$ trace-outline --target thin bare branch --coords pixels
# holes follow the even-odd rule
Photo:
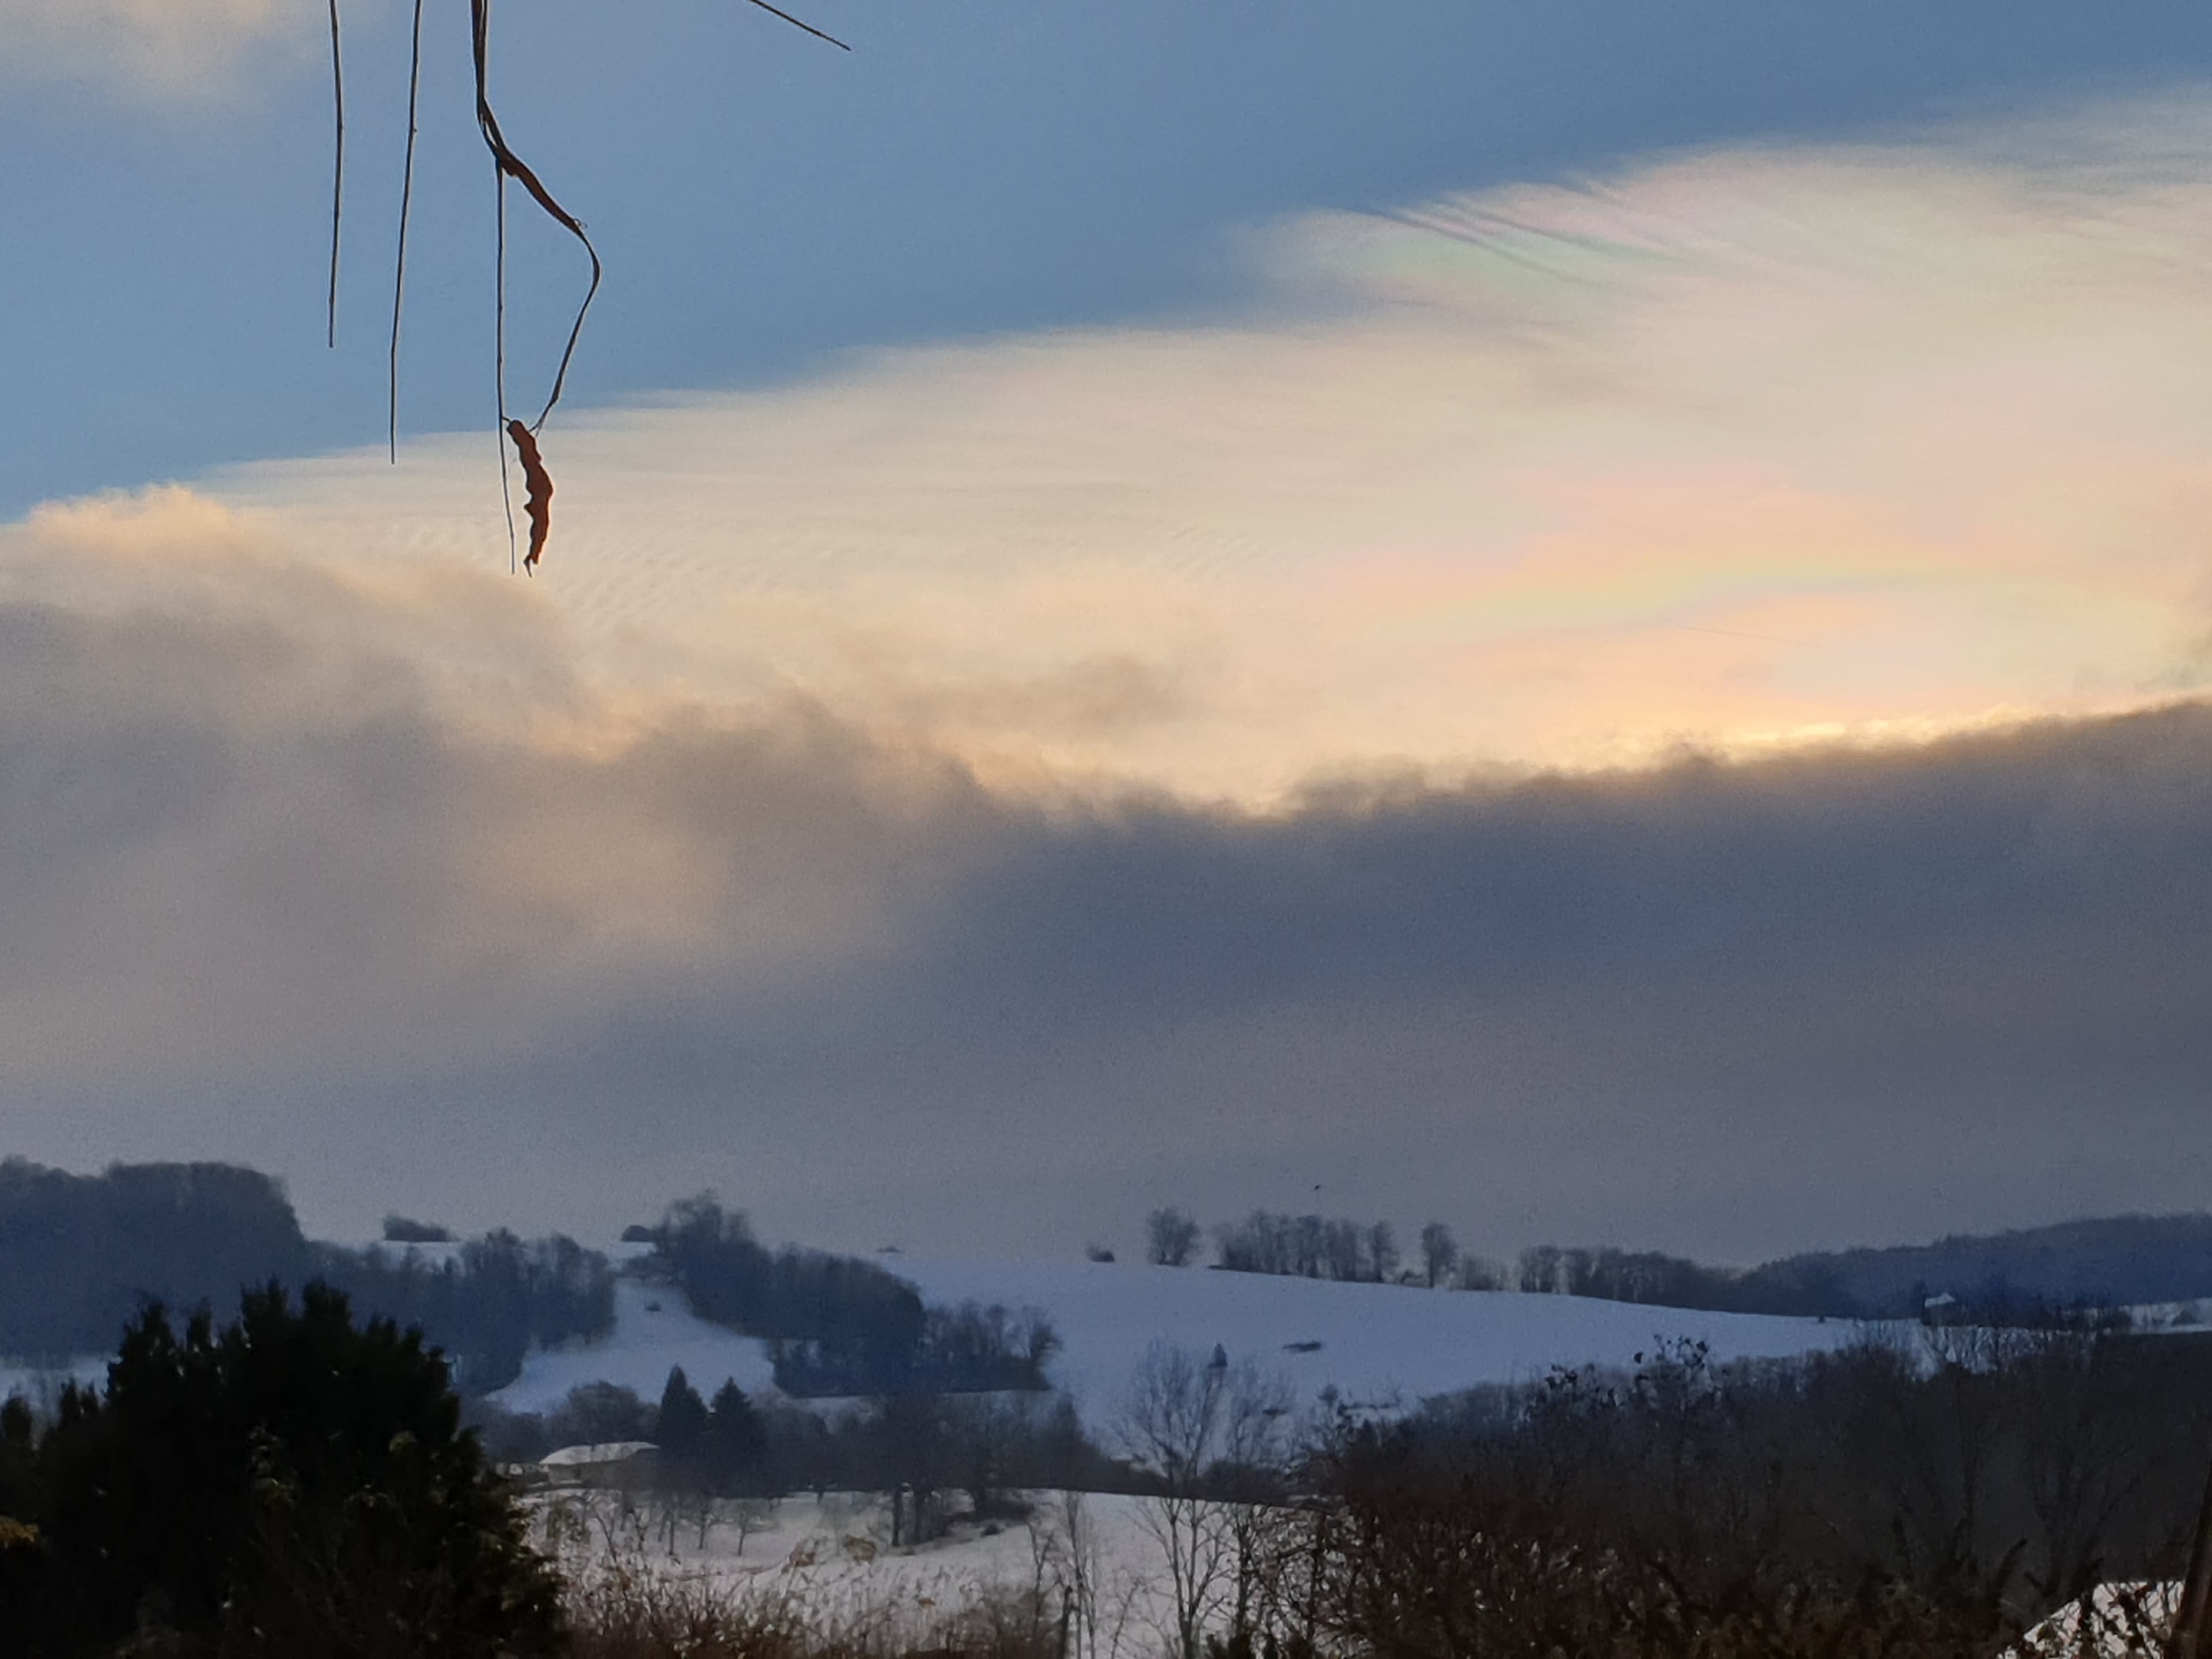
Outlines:
[[[810,34],[849,52],[852,49],[848,44],[769,3],[769,0],[750,0],[750,3]]]
[[[471,0],[471,21],[478,127],[503,177],[515,178],[547,215],[575,236],[590,259],[592,275],[588,289],[578,310],[548,398],[533,427],[541,427],[562,396],[567,374],[585,320],[601,282],[604,267],[581,222],[558,203],[530,167],[517,156],[506,142],[489,97],[489,48],[490,0]]]
[[[338,0],[329,0],[329,15],[333,79],[335,140],[326,345],[334,349],[339,273],[345,121]]]
[[[394,294],[390,338],[388,409],[388,443],[391,460],[396,465],[400,337],[415,155],[417,135],[424,0],[415,0],[411,42],[407,128],[395,267]]]
[[[495,259],[495,361],[496,440],[499,449],[502,499],[510,546],[510,574],[515,574],[517,556],[516,531],[507,449],[509,427],[505,399],[506,207],[505,186],[507,174],[495,165],[496,217]]]

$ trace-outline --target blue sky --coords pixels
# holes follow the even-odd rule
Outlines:
[[[431,6],[398,465],[383,456],[385,346],[404,75],[400,0],[347,6],[349,163],[339,349],[323,348],[330,110],[320,9],[308,0],[0,0],[0,1151],[80,1167],[149,1157],[234,1158],[283,1174],[315,1229],[359,1232],[386,1210],[605,1234],[709,1182],[773,1233],[859,1247],[1070,1253],[1173,1202],[1211,1218],[1304,1202],[1455,1226],[1480,1247],[1611,1241],[1724,1257],[2206,1201],[2211,778],[2212,17],[2191,5],[1261,3],[1074,8],[823,3],[842,54],[734,0],[499,7],[494,88],[509,138],[595,234],[609,274],[544,447],[559,487],[544,569],[512,578],[491,441],[491,173],[471,121],[464,6]],[[575,248],[516,201],[511,214],[511,398],[535,408],[584,276]]]
[[[661,0],[640,7],[548,0],[495,13],[497,96],[511,137],[600,240],[611,276],[572,382],[578,404],[776,380],[849,348],[1213,311],[1249,295],[1241,235],[1281,216],[1324,208],[1382,210],[1504,182],[1569,178],[1644,155],[1749,137],[1829,137],[1969,111],[2027,107],[2200,74],[2212,63],[2212,20],[2187,4],[2096,8],[2054,3],[1778,8],[1748,0],[1586,0],[1553,7],[1311,0],[1077,7],[830,1],[820,19],[857,48],[840,54],[732,0]],[[228,70],[150,85],[118,46],[88,37],[64,52],[20,21],[0,125],[8,257],[0,263],[0,510],[245,460],[373,443],[381,433],[385,327],[404,113],[404,7],[392,0],[349,8],[349,216],[340,350],[319,353],[330,131],[316,7],[271,4]],[[483,423],[491,277],[488,170],[470,115],[465,8],[431,7],[404,392],[409,427],[434,432]],[[533,386],[580,277],[573,252],[516,212],[515,379]]]

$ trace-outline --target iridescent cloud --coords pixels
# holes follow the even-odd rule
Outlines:
[[[2212,477],[2212,121],[2197,92],[2031,124],[1922,134],[1887,145],[1706,153],[1577,185],[1522,186],[1379,216],[1312,215],[1255,238],[1257,297],[1237,324],[1110,330],[874,355],[793,387],[584,415],[546,434],[562,493],[546,574],[515,596],[574,627],[602,695],[629,707],[678,698],[738,706],[801,694],[866,726],[927,738],[1001,780],[1135,780],[1195,796],[1264,803],[1320,772],[1633,763],[1684,743],[1729,749],[1822,737],[1928,734],[2032,714],[2110,711],[2200,691],[2211,672],[2202,524]],[[392,471],[369,455],[260,466],[216,482],[222,496],[270,511],[316,557],[505,567],[488,435],[421,441]]]

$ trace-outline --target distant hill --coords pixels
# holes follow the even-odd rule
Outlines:
[[[1800,1254],[1745,1270],[1714,1267],[1655,1252],[1542,1245],[1522,1252],[1516,1275],[1520,1290],[1668,1307],[1799,1316],[1885,1319],[1917,1317],[1930,1299],[1948,1297],[1953,1316],[2024,1324],[2051,1314],[2212,1297],[2212,1213],[2088,1218],[1996,1234],[1950,1236],[1929,1244]]]
[[[227,1311],[234,1307],[241,1286],[276,1277],[297,1284],[310,1269],[313,1253],[279,1183],[256,1170],[213,1163],[114,1165],[99,1176],[80,1176],[10,1158],[0,1163],[0,1355],[58,1357],[110,1350],[142,1301],[150,1296],[186,1310],[204,1302]]]
[[[2084,1219],[1995,1234],[1950,1236],[1929,1244],[1807,1254],[1770,1263],[1745,1276],[1746,1285],[1825,1283],[1867,1317],[1913,1316],[1929,1297],[1948,1293],[1969,1309],[1996,1314],[2032,1311],[2035,1307],[2118,1306],[2212,1297],[2212,1214],[2200,1213]]]
[[[227,1316],[245,1289],[276,1280],[295,1290],[318,1278],[349,1293],[356,1311],[419,1326],[452,1363],[455,1382],[466,1392],[485,1392],[512,1381],[530,1346],[602,1334],[613,1322],[613,1271],[605,1257],[559,1236],[527,1243],[502,1230],[463,1243],[417,1249],[404,1242],[362,1250],[307,1240],[279,1182],[252,1169],[213,1163],[112,1165],[99,1175],[77,1175],[15,1158],[0,1161],[0,1358],[48,1363],[109,1351],[143,1301],[158,1300],[184,1315],[202,1305]]]

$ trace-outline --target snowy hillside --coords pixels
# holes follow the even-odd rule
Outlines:
[[[1850,1323],[1664,1309],[1564,1297],[1462,1292],[1120,1264],[924,1261],[897,1257],[884,1264],[916,1284],[930,1302],[1036,1306],[1048,1313],[1066,1346],[1050,1368],[1053,1381],[1091,1415],[1113,1409],[1152,1341],[1162,1339],[1205,1352],[1217,1346],[1279,1370],[1307,1400],[1330,1384],[1354,1401],[1405,1402],[1485,1382],[1534,1379],[1556,1364],[1627,1364],[1662,1338],[1703,1339],[1718,1358],[1787,1356],[1841,1345],[1857,1334]],[[530,1356],[520,1378],[494,1397],[510,1410],[544,1410],[579,1383],[605,1379],[656,1397],[671,1366],[680,1364],[695,1385],[708,1392],[728,1376],[750,1392],[769,1385],[770,1370],[762,1344],[696,1319],[676,1291],[625,1280],[618,1286],[616,1329],[599,1344]]]
[[[616,1327],[605,1339],[592,1344],[532,1353],[518,1379],[490,1397],[511,1412],[540,1412],[556,1405],[574,1387],[602,1381],[631,1388],[648,1401],[658,1399],[671,1368],[680,1365],[696,1385],[710,1394],[726,1377],[750,1394],[772,1388],[771,1367],[761,1340],[740,1336],[694,1316],[678,1291],[626,1278],[616,1281]]]

